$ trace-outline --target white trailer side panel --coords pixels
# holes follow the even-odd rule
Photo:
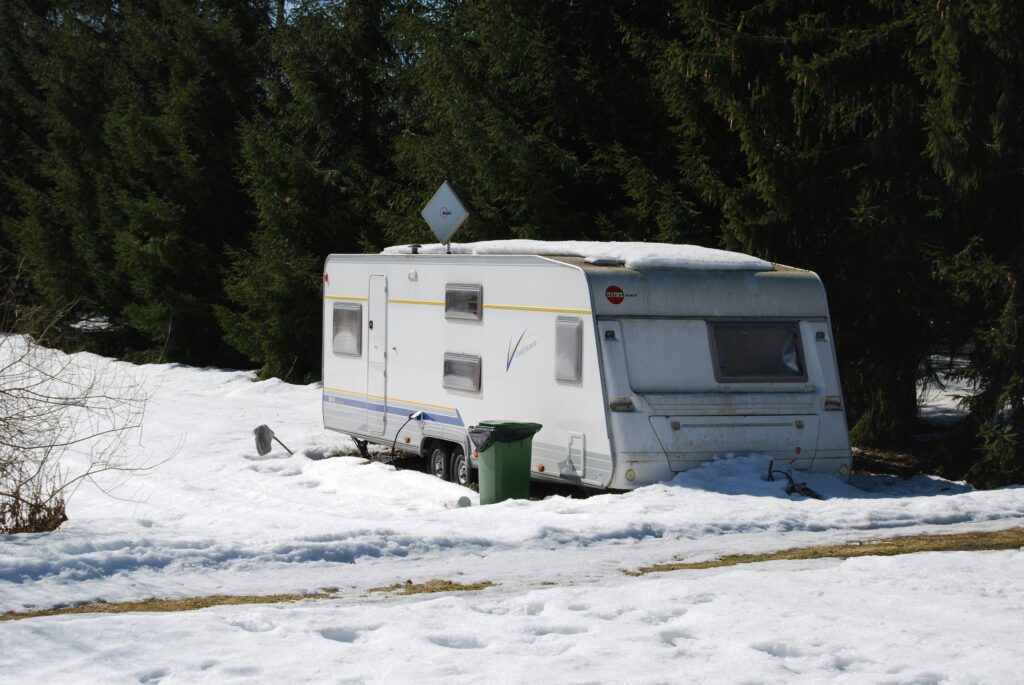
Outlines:
[[[581,269],[544,258],[523,256],[487,257],[436,255],[331,255],[325,266],[324,305],[324,426],[387,444],[397,436],[399,444],[419,445],[424,438],[440,438],[464,444],[467,428],[483,420],[533,421],[545,426],[535,437],[532,464],[536,474],[561,477],[595,486],[606,486],[612,477],[612,465],[589,288]],[[556,325],[559,318],[580,321],[582,332],[581,379],[576,383],[555,380]],[[334,354],[333,310],[335,306],[362,307],[361,336],[366,345],[359,355]],[[445,318],[445,291],[449,283],[482,286],[482,317],[480,321]],[[446,352],[481,359],[479,391],[444,388],[442,374]],[[386,340],[382,364],[374,355],[381,340]],[[422,411],[424,420],[405,422],[410,413]]]

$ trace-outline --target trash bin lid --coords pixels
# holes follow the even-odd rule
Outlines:
[[[469,436],[478,451],[483,451],[494,442],[513,443],[531,437],[543,427],[539,423],[492,420],[480,421],[477,426],[469,427]]]
[[[478,426],[492,428],[519,429],[531,429],[536,432],[543,428],[541,424],[530,422],[523,422],[500,420],[483,420],[478,423]]]

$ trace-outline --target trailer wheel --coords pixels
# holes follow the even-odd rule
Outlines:
[[[450,480],[450,472],[449,468],[450,462],[450,456],[448,451],[443,444],[439,444],[432,449],[430,460],[430,468],[432,474],[444,480]]]
[[[473,472],[469,460],[465,454],[462,447],[456,446],[451,457],[451,481],[460,485],[468,487],[474,481]]]

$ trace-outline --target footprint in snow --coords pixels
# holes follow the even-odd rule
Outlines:
[[[646,623],[655,625],[667,623],[680,617],[687,613],[687,608],[676,608],[666,611],[655,611],[649,612],[639,620],[641,620]]]
[[[528,602],[523,605],[520,610],[521,613],[528,616],[535,616],[544,612],[546,607],[544,602],[538,601],[534,601],[532,602]]]
[[[260,474],[277,475],[283,477],[289,477],[302,474],[302,468],[294,465],[284,464],[276,464],[268,465],[255,464],[248,466],[248,469]]]
[[[354,628],[338,626],[324,628],[318,631],[321,636],[330,641],[351,644],[364,634],[378,629],[380,625],[373,625],[371,626],[362,626],[358,628]]]
[[[250,461],[258,462],[290,458],[290,455],[286,454],[279,454],[271,453],[260,457],[258,454],[247,454],[249,453],[243,455],[244,458]]]
[[[689,631],[684,629],[678,629],[659,632],[659,636],[662,642],[666,645],[676,647],[682,642],[696,639],[694,635]]]
[[[250,614],[237,617],[227,621],[228,625],[238,628],[247,632],[256,633],[269,632],[275,628],[274,624],[260,615],[256,614]]]
[[[771,641],[773,642],[756,643],[751,645],[752,648],[778,658],[785,658],[800,657],[804,656],[804,652],[799,648],[779,642]]]
[[[319,631],[320,635],[326,639],[337,642],[346,643],[353,643],[362,633],[358,630],[340,627],[324,628]]]
[[[445,635],[439,636],[429,636],[427,639],[432,643],[438,646],[454,649],[479,649],[487,646],[474,638]]]
[[[842,672],[847,670],[859,663],[862,660],[849,657],[839,656],[833,658],[833,667],[838,671]]]
[[[536,636],[557,635],[573,635],[587,632],[589,630],[585,627],[569,626],[539,626],[529,629],[530,633]]]
[[[509,614],[509,608],[502,602],[490,602],[486,603],[475,604],[468,606],[471,610],[482,614],[502,616]]]

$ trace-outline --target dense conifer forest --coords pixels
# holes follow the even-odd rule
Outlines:
[[[21,331],[128,359],[253,367],[291,381],[318,380],[321,265],[327,253],[373,251],[390,244],[433,240],[418,211],[443,179],[450,180],[473,212],[458,240],[515,238],[659,241],[727,248],[818,272],[828,289],[853,439],[857,445],[903,449],[914,439],[918,382],[940,371],[932,360],[953,355],[969,360],[959,371],[980,390],[966,402],[971,416],[931,455],[933,469],[986,487],[1024,480],[1024,40],[1024,5],[1014,0],[701,1],[399,0],[148,0],[144,2],[0,0],[0,272],[5,282],[2,318]],[[109,322],[101,332],[75,325],[94,316]]]

